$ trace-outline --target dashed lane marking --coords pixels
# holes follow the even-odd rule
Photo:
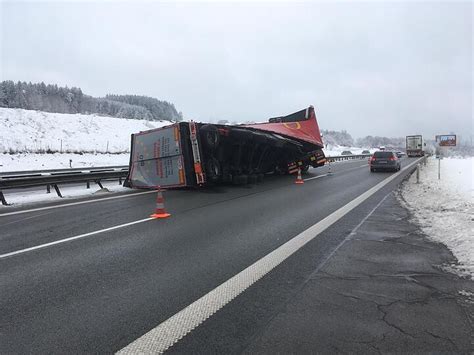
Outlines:
[[[330,175],[328,174],[324,174],[322,175],[316,176],[304,179],[304,181],[307,181],[316,179],[324,177]]]
[[[110,197],[100,198],[91,200],[69,203],[61,204],[50,206],[36,208],[25,210],[11,212],[0,214],[0,218],[8,216],[21,214],[53,209],[72,206],[80,205],[104,201],[109,200],[132,197],[145,194],[156,193],[156,189],[151,191],[149,191],[134,193],[130,193],[123,195]]]
[[[149,221],[155,218],[147,218],[145,219],[139,220],[119,225],[99,230],[79,235],[59,240],[23,249],[3,254],[0,255],[0,259],[6,258],[36,250],[41,249],[55,245],[64,243],[83,238],[87,237],[101,233],[110,231],[141,223]]]

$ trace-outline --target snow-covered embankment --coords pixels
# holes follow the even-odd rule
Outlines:
[[[427,166],[420,171],[420,183],[416,184],[416,174],[413,174],[403,188],[402,195],[408,206],[413,212],[416,219],[421,226],[424,232],[434,240],[444,244],[450,249],[458,260],[461,265],[451,265],[450,268],[458,274],[474,278],[474,179],[474,157],[467,158],[448,158],[441,160],[441,179],[438,181],[438,161],[432,157],[427,160]]]
[[[0,171],[36,170],[43,169],[70,168],[70,159],[72,167],[97,166],[127,165],[129,161],[130,135],[134,133],[160,127],[171,124],[169,121],[152,121],[125,119],[93,115],[52,113],[29,110],[0,108]]]

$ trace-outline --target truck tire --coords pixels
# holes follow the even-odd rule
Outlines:
[[[248,176],[246,175],[237,175],[233,176],[233,184],[236,185],[244,185],[248,183]]]
[[[248,175],[248,183],[251,184],[257,184],[258,180],[258,175],[256,174],[250,174],[252,175]]]
[[[208,181],[213,182],[217,182],[219,179],[221,175],[221,170],[219,161],[216,158],[212,157],[206,161],[206,176]]]
[[[219,133],[217,127],[213,125],[205,125],[200,128],[201,135],[201,139],[202,138],[206,147],[210,149],[215,149],[218,147],[220,139]]]
[[[233,138],[244,141],[247,141],[252,139],[254,135],[252,132],[244,129],[235,129],[235,128],[230,130],[230,136]]]

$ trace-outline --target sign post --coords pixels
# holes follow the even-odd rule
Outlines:
[[[440,180],[440,164],[441,158],[442,157],[438,158],[438,180]]]
[[[456,146],[456,135],[452,134],[448,135],[436,135],[435,138],[436,142],[439,142],[439,147],[451,147]],[[438,148],[437,149],[437,154],[436,156],[438,160],[438,180],[440,180],[440,170],[441,170],[440,166],[440,162],[442,158],[442,153],[443,153],[442,149]]]

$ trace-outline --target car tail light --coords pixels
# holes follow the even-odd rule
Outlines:
[[[375,161],[376,161],[376,157],[374,156],[372,156],[369,161],[369,163],[371,163]]]

